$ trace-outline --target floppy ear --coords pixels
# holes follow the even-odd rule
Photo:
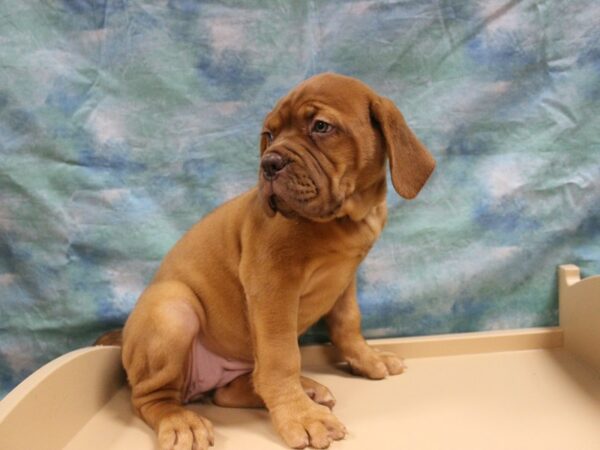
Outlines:
[[[419,193],[433,171],[435,166],[435,160],[429,152],[409,128],[400,112],[393,102],[386,98],[377,96],[371,101],[370,108],[371,117],[381,132],[389,161],[393,186],[399,195],[407,199],[412,199]]]

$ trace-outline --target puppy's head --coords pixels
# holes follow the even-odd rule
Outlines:
[[[390,100],[379,96],[365,84],[355,79],[327,72],[310,78],[299,85],[277,103],[276,107],[265,117],[260,144],[261,158],[259,180],[259,190],[267,214],[272,215],[279,212],[286,217],[299,217],[322,222],[345,216],[358,220],[366,215],[371,208],[381,201],[385,193],[385,159],[389,160],[393,186],[401,197],[411,199],[417,195],[434,169],[435,163],[433,158],[408,127],[401,113]]]

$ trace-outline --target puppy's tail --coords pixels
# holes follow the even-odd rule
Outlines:
[[[93,345],[96,346],[109,346],[111,345],[122,346],[122,329],[116,329],[107,332],[103,334],[97,338]]]

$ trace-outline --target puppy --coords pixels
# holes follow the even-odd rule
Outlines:
[[[267,407],[274,426],[288,446],[323,448],[344,437],[346,430],[330,410],[335,400],[326,387],[300,375],[301,363],[297,337],[324,316],[332,342],[355,373],[375,380],[401,373],[404,367],[399,356],[375,352],[362,338],[356,294],[356,270],[379,235],[386,220],[386,158],[389,162],[393,186],[399,195],[410,200],[417,195],[434,169],[435,160],[410,130],[396,106],[356,79],[329,73],[307,79],[285,96],[265,118],[260,141],[259,185],[216,209],[191,228],[166,256],[154,278],[139,299],[124,328],[122,338],[122,359],[132,390],[132,402],[139,416],[156,430],[161,450],[207,449],[214,441],[211,422],[182,406],[210,391],[216,404],[231,407]]]

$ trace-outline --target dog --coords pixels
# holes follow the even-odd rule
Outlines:
[[[122,341],[122,361],[131,387],[132,403],[139,416],[156,431],[161,450],[206,450],[215,441],[211,422],[186,408],[184,404],[212,392],[214,404],[229,407],[267,407],[274,427],[290,448],[325,448],[346,435],[346,428],[330,411],[336,401],[326,387],[302,376],[298,337],[321,318],[325,318],[333,345],[355,374],[376,380],[403,372],[404,364],[398,355],[374,351],[361,335],[360,316],[356,295],[356,270],[381,232],[386,220],[386,159],[389,163],[392,185],[399,195],[410,200],[418,194],[435,168],[434,158],[409,128],[400,112],[391,100],[380,96],[359,80],[327,72],[304,81],[282,98],[265,118],[260,139],[260,166],[257,186],[217,208],[192,227],[168,253],[154,277],[140,297],[121,333],[106,336],[101,342]]]

